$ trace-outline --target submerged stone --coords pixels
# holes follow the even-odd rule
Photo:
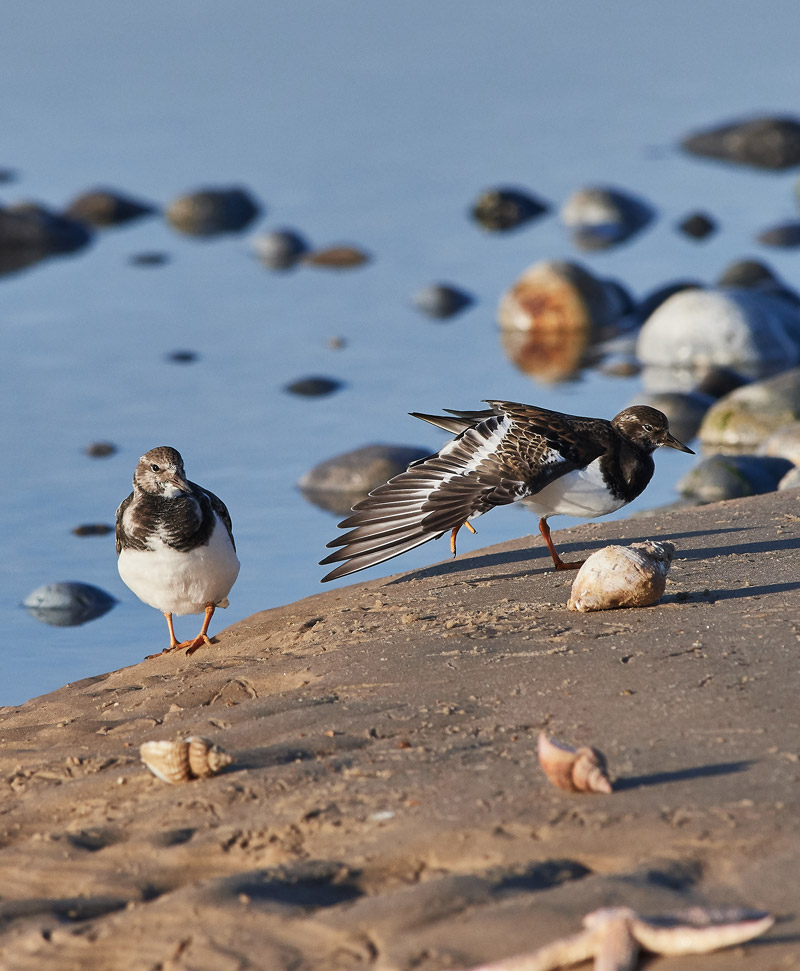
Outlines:
[[[98,618],[106,613],[115,605],[116,601],[113,597],[101,589],[89,584],[73,581],[66,581],[47,584],[39,587],[30,593],[23,601],[23,605],[31,616],[37,620],[52,626],[77,626]]]

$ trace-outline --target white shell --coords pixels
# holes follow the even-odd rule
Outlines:
[[[187,744],[181,740],[162,740],[143,743],[140,747],[140,758],[152,773],[165,782],[172,784],[177,784],[189,781],[192,777],[189,765]]]
[[[538,758],[541,767],[550,781],[557,787],[566,791],[611,794],[612,786],[607,774],[605,756],[595,748],[586,746],[576,749],[548,737],[541,732],[538,738]]]
[[[233,757],[207,739],[197,736],[193,736],[185,740],[165,740],[146,742],[140,746],[140,758],[152,773],[165,782],[172,784],[184,783],[196,778],[207,778],[219,772],[234,761]]]
[[[647,541],[626,547],[609,546],[595,552],[588,558],[578,572],[573,583],[568,608],[582,612],[623,607],[646,606],[654,604],[663,594],[674,549],[672,543]]]

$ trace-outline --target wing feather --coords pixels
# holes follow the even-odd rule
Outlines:
[[[575,468],[576,464],[560,452],[552,437],[527,428],[527,422],[505,412],[505,403],[493,403],[490,411],[455,413],[454,419],[415,415],[451,431],[458,427],[458,435],[437,453],[414,463],[405,471],[374,490],[353,508],[353,513],[339,525],[349,531],[327,544],[334,549],[321,563],[341,563],[324,577],[325,581],[348,575],[382,562],[436,538],[499,505],[507,504],[537,492],[549,482]]]

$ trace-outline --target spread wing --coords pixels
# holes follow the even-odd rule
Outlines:
[[[368,568],[432,540],[497,506],[504,505],[537,493],[553,480],[589,462],[604,450],[603,444],[589,458],[577,435],[562,440],[560,430],[554,432],[549,423],[551,412],[505,402],[490,402],[491,411],[450,413],[455,417],[418,416],[450,431],[458,430],[457,437],[434,455],[413,463],[407,470],[376,489],[353,508],[353,514],[339,525],[349,531],[327,545],[336,549],[320,563],[342,563],[323,578],[324,582]]]

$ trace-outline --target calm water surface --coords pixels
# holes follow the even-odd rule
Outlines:
[[[42,0],[6,9],[0,48],[4,166],[18,170],[17,182],[0,186],[0,203],[34,199],[57,208],[88,187],[111,186],[163,205],[182,192],[209,185],[244,184],[263,202],[264,214],[245,234],[201,241],[179,236],[158,217],[101,233],[89,250],[0,279],[2,448],[0,517],[4,659],[0,704],[17,703],[69,681],[138,661],[165,643],[166,626],[158,613],[138,602],[117,577],[113,537],[77,538],[70,530],[83,522],[111,522],[141,453],[159,443],[180,448],[190,477],[223,496],[231,512],[243,568],[227,612],[218,613],[213,630],[253,613],[318,591],[324,543],[334,536],[336,518],[304,502],[294,484],[306,469],[336,453],[376,441],[438,448],[443,437],[405,413],[476,407],[486,396],[520,400],[581,414],[611,415],[637,396],[639,379],[615,380],[592,373],[562,385],[536,385],[502,356],[494,318],[498,297],[528,264],[544,258],[577,258],[596,273],[622,280],[637,295],[677,278],[713,279],[733,258],[759,256],[797,287],[796,256],[757,250],[754,232],[794,214],[794,174],[760,174],[688,159],[673,147],[689,129],[757,111],[794,111],[800,100],[796,47],[800,10],[794,0],[766,0],[757,11],[720,2],[675,2],[659,9],[628,0],[613,4],[410,0],[394,7],[363,0],[268,5],[243,0],[226,11],[211,2],[167,5],[145,0],[132,7],[79,0]],[[655,225],[628,245],[589,256],[576,253],[554,214],[501,237],[481,232],[465,215],[479,190],[502,183],[525,187],[557,206],[577,187],[594,182],[613,184],[649,199],[660,213]],[[338,273],[310,268],[271,274],[253,258],[248,236],[284,226],[296,227],[316,245],[355,242],[375,257],[364,269]],[[121,602],[103,618],[79,628],[48,628],[18,606],[33,587],[60,580],[83,580],[111,592]],[[476,296],[475,306],[450,322],[432,323],[413,309],[410,295],[434,280],[455,283]],[[463,551],[536,530],[534,518],[513,507],[480,520],[480,537],[459,536]],[[658,476],[637,508],[665,503],[691,460],[672,452],[657,456]],[[698,207],[717,216],[723,231],[700,245],[675,234],[673,222]],[[297,399],[281,390],[288,381],[310,374],[330,375],[346,386],[326,399]],[[433,563],[448,552],[438,543],[345,582]],[[144,250],[169,253],[168,265],[133,267],[129,257]],[[83,449],[96,440],[111,440],[120,450],[108,459],[89,459]],[[192,365],[169,364],[165,355],[188,348],[200,356]],[[177,618],[179,636],[194,635],[200,618]]]

